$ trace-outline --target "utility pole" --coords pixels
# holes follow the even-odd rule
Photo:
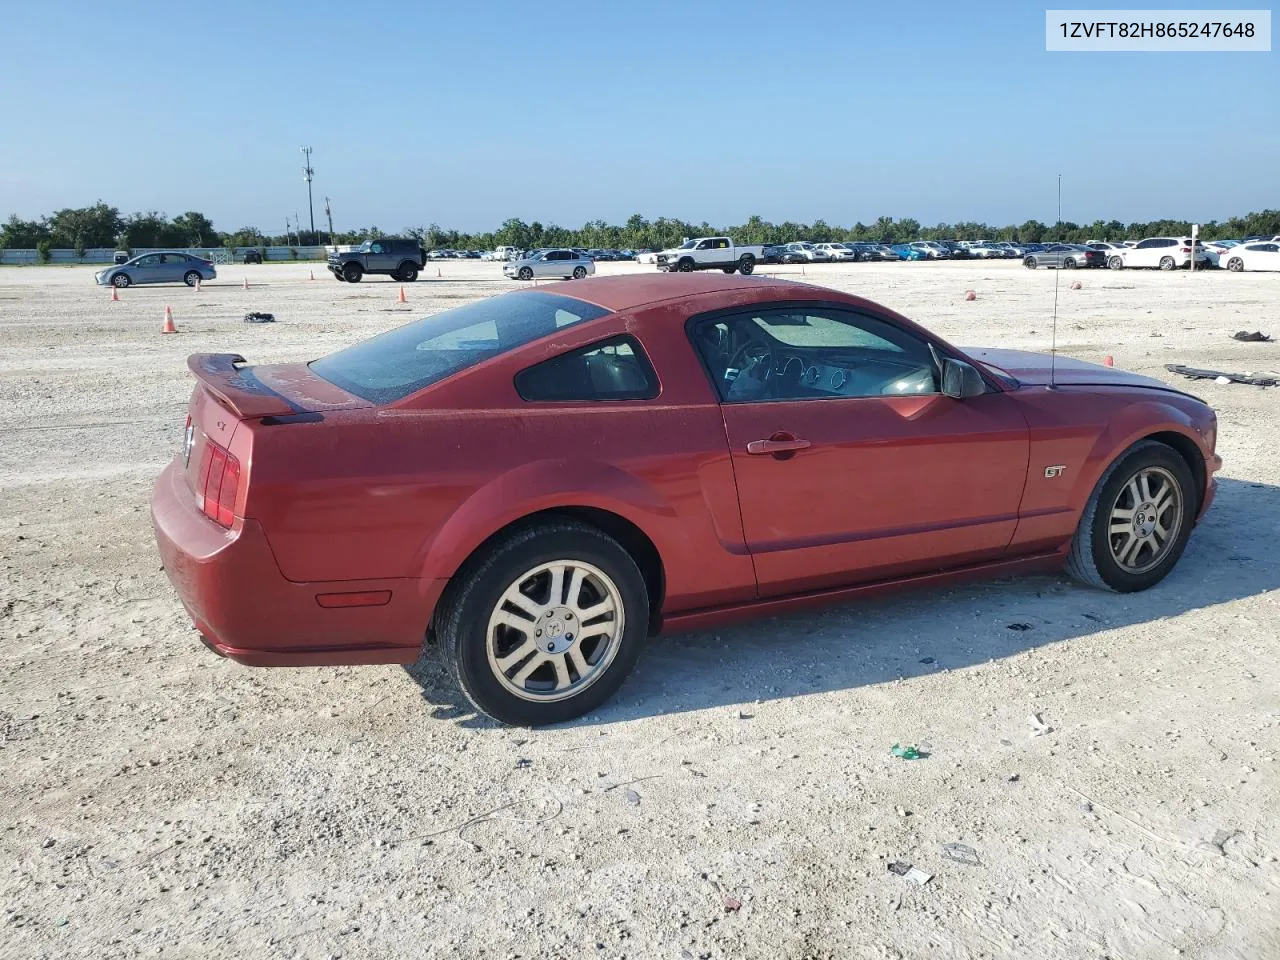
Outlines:
[[[327,196],[324,198],[325,202],[325,212],[328,219],[328,223],[329,241],[331,245],[335,244],[332,217],[329,198]]]
[[[312,147],[303,145],[300,149],[304,156],[304,178],[307,184],[311,231],[313,240],[318,239],[315,235],[314,208],[312,198],[312,182],[314,172],[310,162],[310,158],[312,151]]]

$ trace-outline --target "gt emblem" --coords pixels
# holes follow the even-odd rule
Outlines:
[[[1065,465],[1053,465],[1045,468],[1044,473],[1045,478],[1052,479],[1060,476],[1065,473],[1066,467]]]
[[[194,444],[194,424],[187,425],[184,443],[184,466],[189,466],[189,462]]]

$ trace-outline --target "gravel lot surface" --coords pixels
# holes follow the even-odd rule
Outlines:
[[[555,730],[503,729],[466,712],[431,654],[414,666],[262,671],[215,658],[201,646],[159,567],[147,514],[151,482],[181,443],[191,351],[237,351],[256,362],[309,359],[412,318],[517,286],[486,262],[431,264],[402,307],[386,277],[342,285],[313,265],[226,266],[204,288],[130,288],[113,304],[87,267],[0,268],[0,577],[1,958],[163,957],[1104,958],[1263,958],[1280,956],[1280,659],[1275,655],[1280,614],[1280,390],[1182,381],[1163,370],[1168,361],[1248,372],[1280,368],[1280,345],[1231,341],[1240,328],[1280,334],[1280,275],[1085,271],[1061,275],[1058,344],[1063,353],[1148,373],[1205,397],[1220,411],[1220,497],[1172,576],[1148,593],[1117,597],[1050,576],[937,591],[653,641],[617,698],[599,713]],[[1047,349],[1055,274],[1006,263],[816,265],[804,279],[878,299],[961,344]],[[898,861],[932,876],[923,886],[886,868]],[[916,744],[928,756],[908,761],[890,755],[893,743]],[[944,843],[972,847],[978,863],[949,859]],[[180,335],[160,336],[164,305],[171,304]],[[246,310],[274,312],[275,325],[243,325]],[[602,275],[641,267],[602,263]]]

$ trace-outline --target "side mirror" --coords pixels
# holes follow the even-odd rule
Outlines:
[[[945,358],[942,363],[942,379],[941,392],[948,397],[959,399],[983,395],[987,390],[986,384],[978,370],[968,363],[950,358]]]

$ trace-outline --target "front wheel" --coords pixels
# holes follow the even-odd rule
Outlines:
[[[582,279],[586,277],[587,273],[585,267],[580,265],[574,268],[572,275],[574,279]]]
[[[694,263],[692,259],[686,258],[679,261],[677,265],[677,270],[684,273],[693,272],[694,268]]]
[[[343,278],[346,282],[353,283],[358,283],[362,279],[363,271],[359,264],[353,263],[347,263],[342,270]]]
[[[435,626],[443,653],[464,694],[478,710],[506,724],[534,726],[565,721],[593,710],[614,694],[632,668],[649,625],[649,598],[645,581],[633,558],[615,541],[596,528],[568,520],[538,523],[515,531],[479,557],[467,562],[445,600]]]
[[[417,266],[411,263],[401,265],[397,279],[401,282],[410,283],[416,281],[419,271]]]
[[[523,267],[518,272],[518,279],[524,281],[528,281],[532,279],[533,275],[531,268],[527,267]]]
[[[1235,272],[1242,272],[1244,269],[1244,265],[1243,260],[1239,257],[1233,257],[1228,261],[1227,266],[1228,270]]]
[[[755,265],[755,259],[751,254],[747,254],[740,257],[737,267],[738,271],[743,275],[749,275],[753,273]]]
[[[1159,262],[1159,269],[1163,271],[1173,271],[1176,267],[1176,261],[1171,257],[1162,257]]]
[[[1142,441],[1120,456],[1103,475],[1087,503],[1073,541],[1067,564],[1068,574],[1088,585],[1124,593],[1147,589],[1162,580],[1174,566],[1184,550],[1198,507],[1196,488],[1189,467],[1177,452],[1160,442]]]
[[[131,280],[128,274],[122,272],[115,274],[112,278],[111,283],[116,287],[121,289],[126,288],[131,284]]]

